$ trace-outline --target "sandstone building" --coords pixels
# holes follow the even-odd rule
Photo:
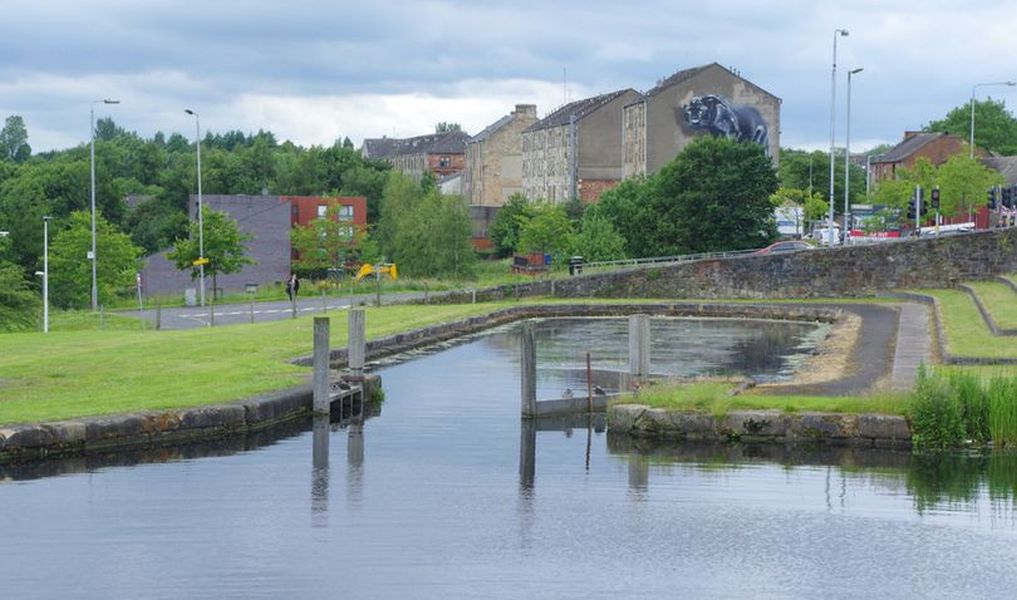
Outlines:
[[[603,191],[617,184],[622,178],[622,154],[621,143],[622,107],[638,99],[640,95],[634,89],[624,89],[570,103],[556,110],[527,128],[522,135],[522,178],[523,192],[529,200],[542,199],[557,203],[566,202],[574,197],[589,202],[595,201]]]
[[[361,148],[361,154],[366,158],[385,160],[397,170],[419,180],[425,172],[430,172],[436,181],[464,170],[466,146],[470,136],[461,130],[452,132],[431,134],[402,139],[385,137],[381,138],[365,139]]]
[[[669,162],[697,135],[711,135],[758,143],[763,146],[776,165],[779,155],[780,115],[781,99],[716,63],[678,71],[641,96],[625,104],[623,119],[623,176],[628,177],[653,173]]]
[[[463,195],[470,206],[501,206],[511,194],[523,192],[523,166],[522,139],[523,131],[537,121],[536,106],[532,104],[518,104],[511,113],[501,118],[470,139],[466,148],[466,165],[463,182]]]

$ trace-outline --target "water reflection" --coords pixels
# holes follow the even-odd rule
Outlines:
[[[311,503],[312,525],[316,527],[322,527],[327,525],[326,514],[328,510],[329,495],[329,441],[331,436],[330,419],[328,415],[317,415],[313,417],[312,430],[312,470]]]

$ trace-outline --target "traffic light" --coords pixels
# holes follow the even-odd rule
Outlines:
[[[915,203],[913,199],[908,201],[907,212],[907,219],[912,221],[916,219],[915,207]]]
[[[987,190],[987,207],[991,210],[995,210],[997,207],[997,199],[996,190],[994,187]]]
[[[1013,208],[1013,189],[1009,186],[1001,188],[1001,203],[1003,207],[1009,209]]]
[[[932,189],[931,194],[931,202],[932,208],[938,211],[940,208],[940,191],[938,187]]]

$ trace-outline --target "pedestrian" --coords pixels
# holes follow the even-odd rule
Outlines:
[[[295,274],[291,274],[291,275],[286,284],[286,290],[288,297],[291,302],[295,300],[297,293],[299,289],[299,280]]]

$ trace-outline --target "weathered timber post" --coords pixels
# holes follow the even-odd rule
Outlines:
[[[645,376],[650,373],[650,316],[645,314],[629,316],[629,370],[632,375]]]
[[[536,356],[535,339],[532,322],[525,322],[522,328],[521,343],[521,401],[522,405],[521,414],[524,419],[534,418],[537,412],[536,393]]]
[[[530,490],[534,487],[535,471],[536,422],[533,420],[521,420],[520,439],[520,452],[519,467],[520,487],[525,490]]]
[[[252,297],[250,301],[250,324],[254,324],[255,320],[254,311],[254,307],[255,303],[253,297]]]
[[[156,306],[156,322],[155,326],[156,330],[161,330],[161,301],[157,301]]]
[[[362,376],[364,370],[366,355],[366,324],[365,313],[363,309],[351,309],[348,314],[348,365],[349,369],[354,376]]]
[[[317,414],[329,414],[330,410],[329,387],[329,359],[330,351],[329,347],[330,321],[328,317],[313,317],[313,412]]]

